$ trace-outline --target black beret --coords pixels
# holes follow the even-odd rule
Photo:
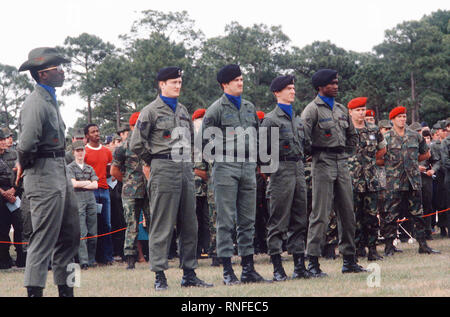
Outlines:
[[[323,87],[329,84],[333,80],[337,78],[337,72],[336,70],[328,69],[321,69],[315,73],[312,77],[312,84],[315,89],[318,89],[318,87]]]
[[[284,89],[286,86],[294,84],[295,78],[296,77],[291,75],[287,75],[285,76],[280,76],[276,78],[271,82],[270,89],[273,92],[278,92]]]
[[[167,68],[162,68],[159,72],[157,76],[157,81],[166,81],[170,79],[174,79],[178,78],[182,76],[182,72],[181,68],[177,67],[165,67]]]
[[[217,81],[221,84],[228,83],[237,77],[241,76],[242,74],[239,65],[233,64],[232,64],[224,66],[222,69],[221,68],[217,75]]]

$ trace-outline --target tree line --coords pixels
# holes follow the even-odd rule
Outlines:
[[[223,35],[208,39],[186,12],[164,12],[148,10],[141,12],[141,17],[133,23],[129,32],[119,36],[123,45],[119,48],[95,35],[84,33],[76,37],[67,37],[58,49],[73,61],[66,68],[66,82],[62,95],[78,94],[85,102],[85,107],[78,111],[82,114],[73,127],[81,127],[91,122],[97,123],[104,134],[113,134],[119,125],[127,122],[132,112],[139,111],[157,96],[156,74],[160,68],[167,66],[179,66],[184,70],[182,94],[179,99],[191,112],[198,108],[207,108],[222,92],[216,80],[216,73],[225,64],[236,63],[241,66],[245,79],[244,97],[254,103],[258,110],[269,111],[276,102],[269,88],[272,79],[283,74],[292,74],[296,76],[297,99],[293,107],[298,115],[316,94],[311,84],[311,77],[319,68],[330,68],[338,70],[340,83],[338,101],[346,105],[351,99],[360,96],[368,96],[368,108],[375,110],[377,120],[386,119],[390,110],[396,105],[407,106],[410,121],[424,121],[430,124],[450,116],[449,98],[450,84],[450,10],[439,10],[423,17],[418,21],[406,21],[386,31],[383,42],[375,46],[371,52],[361,52],[348,51],[328,41],[316,41],[302,48],[294,46],[281,27],[256,24],[245,28],[236,21],[226,25]],[[17,67],[0,64],[0,89],[1,111],[0,124],[16,131],[19,110],[24,98],[31,92],[33,85],[30,75],[17,72]]]

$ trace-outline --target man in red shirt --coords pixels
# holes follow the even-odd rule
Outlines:
[[[112,152],[100,143],[100,134],[98,126],[96,124],[90,123],[83,129],[87,140],[86,149],[85,162],[94,168],[95,172],[99,179],[98,182],[98,189],[94,191],[97,204],[101,204],[101,213],[98,213],[98,235],[111,232],[111,208],[109,188],[107,181],[108,170],[112,161]],[[99,237],[97,243],[97,254],[96,258],[98,263],[112,265],[114,260],[113,255],[113,251],[111,235],[104,235],[106,236]]]

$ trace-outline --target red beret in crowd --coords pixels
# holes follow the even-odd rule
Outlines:
[[[391,120],[397,116],[397,115],[402,114],[406,114],[406,108],[402,106],[399,106],[395,108],[389,113],[389,120]]]
[[[192,116],[192,120],[199,119],[197,118],[201,118],[205,115],[206,109],[200,108],[202,109],[199,109],[195,110]]]
[[[136,112],[134,113],[130,116],[129,123],[130,126],[134,126],[135,125],[140,114],[140,112]]]
[[[357,97],[359,98],[352,99],[348,104],[348,108],[350,109],[354,109],[360,107],[365,106],[368,98],[366,97]]]

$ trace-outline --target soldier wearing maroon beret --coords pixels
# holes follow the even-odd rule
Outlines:
[[[392,256],[395,252],[395,248],[393,242],[397,235],[397,223],[403,203],[407,208],[407,218],[413,221],[415,236],[419,244],[419,253],[431,254],[440,252],[430,248],[427,244],[425,238],[425,222],[422,217],[423,213],[421,194],[421,178],[419,168],[419,162],[428,159],[430,156],[429,148],[422,135],[406,127],[406,118],[407,120],[406,108],[400,106],[395,108],[390,112],[389,117],[394,127],[384,135],[387,146],[387,151],[381,163],[385,165],[386,175],[386,194],[385,207],[383,211],[380,215],[381,221],[381,233],[385,240],[385,248],[384,252],[385,256]]]

